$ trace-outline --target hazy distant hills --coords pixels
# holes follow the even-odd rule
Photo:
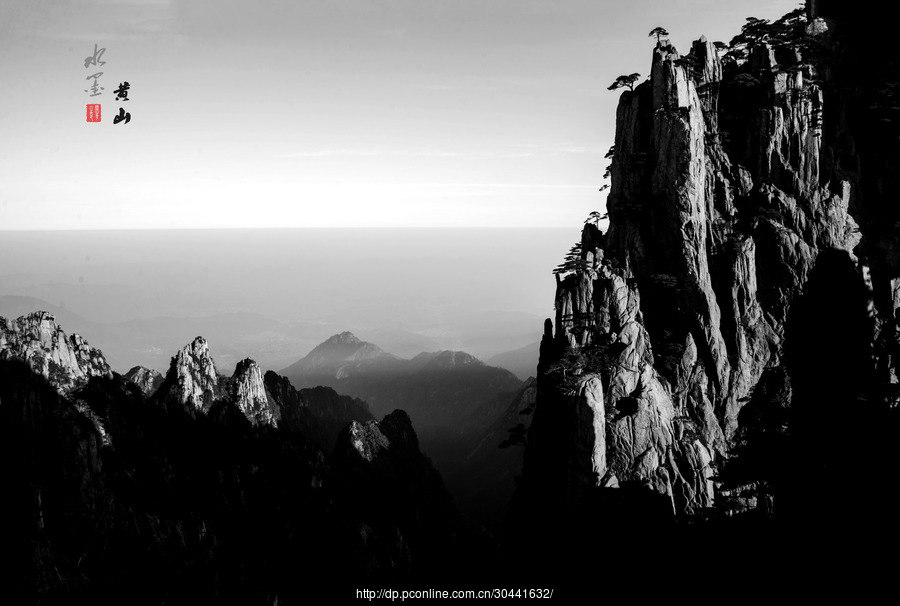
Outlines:
[[[377,344],[385,351],[403,358],[411,358],[423,351],[436,351],[444,348],[442,340],[426,336],[398,327],[386,327],[375,329],[354,329],[353,334],[366,341]]]
[[[424,439],[438,430],[445,431],[449,427],[457,431],[469,430],[470,418],[476,411],[492,402],[499,393],[516,391],[522,382],[507,370],[489,366],[465,352],[444,351],[420,354],[411,359],[399,358],[384,351],[376,345],[359,339],[348,331],[333,336],[315,348],[306,356],[281,371],[298,388],[320,385],[332,387],[341,393],[362,399],[368,403],[374,415],[380,416],[399,408],[406,410]]]
[[[359,339],[347,331],[333,336],[315,348],[305,357],[281,371],[299,389],[322,385],[334,388],[338,393],[365,400],[376,419],[396,409],[406,410],[422,443],[423,452],[432,458],[444,474],[457,475],[466,458],[509,407],[515,393],[521,389],[522,382],[507,370],[487,365],[468,353],[448,350],[421,353],[410,359],[400,358],[386,352],[376,345]]]
[[[303,383],[314,383],[326,385],[326,381],[343,379],[363,373],[369,374],[391,369],[401,370],[404,365],[402,360],[371,343],[363,341],[346,331],[331,337],[316,347],[303,358],[286,368],[284,374],[293,380],[296,377],[304,377]]]
[[[497,354],[487,359],[486,363],[493,366],[504,368],[510,371],[522,380],[536,376],[539,358],[540,342],[536,341],[523,347],[510,351]]]
[[[165,373],[172,353],[200,333],[216,344],[216,361],[229,368],[247,357],[255,359],[263,369],[280,369],[299,359],[328,337],[343,329],[348,325],[329,321],[284,322],[262,314],[241,312],[221,313],[183,317],[158,316],[111,322],[99,321],[36,297],[7,295],[0,297],[0,315],[15,318],[39,309],[52,313],[67,330],[90,336],[92,342],[104,352],[111,367],[122,374],[138,365]],[[353,333],[366,341],[377,343],[383,351],[402,358],[412,358],[421,352],[448,349],[463,349],[484,357],[520,347],[532,339],[538,322],[531,316],[514,312],[481,312],[473,315],[464,327],[454,331],[423,327],[420,333],[396,324],[378,328],[353,329]],[[518,372],[514,362],[508,365],[500,356],[493,364]],[[485,334],[495,336],[494,343],[483,343]]]

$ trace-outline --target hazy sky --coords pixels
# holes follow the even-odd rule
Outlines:
[[[603,155],[612,143],[617,94],[605,89],[619,73],[647,72],[653,43],[646,33],[657,24],[667,28],[680,51],[701,34],[728,41],[749,15],[772,19],[798,6],[796,0],[629,0],[298,0],[0,0],[0,229],[89,229],[164,227],[468,226],[578,226],[588,213],[602,206]],[[88,97],[86,76],[99,69],[103,95]],[[95,44],[106,48],[103,67],[83,67]],[[85,104],[102,104],[103,122],[91,125],[85,121]],[[128,102],[114,102],[113,89],[126,79],[132,85]],[[111,123],[120,106],[133,114],[130,124]]]

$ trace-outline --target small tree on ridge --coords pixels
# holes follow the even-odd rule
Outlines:
[[[636,73],[628,75],[620,75],[608,88],[608,90],[615,90],[627,86],[633,91],[634,83],[640,78],[640,74]]]
[[[656,27],[648,33],[648,37],[656,36],[658,45],[661,41],[662,36],[669,36],[669,32],[662,27]]]

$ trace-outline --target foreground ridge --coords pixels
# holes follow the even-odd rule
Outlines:
[[[856,458],[872,447],[867,431],[853,435],[840,424],[846,410],[881,423],[878,434],[896,423],[898,277],[897,233],[880,220],[898,214],[887,193],[897,191],[897,121],[885,116],[882,90],[899,80],[897,50],[879,42],[885,67],[877,72],[865,65],[876,60],[856,44],[871,37],[855,28],[866,27],[832,2],[825,13],[813,2],[807,19],[794,12],[779,40],[749,37],[743,57],[721,57],[715,44],[701,37],[684,56],[662,39],[653,50],[650,80],[621,95],[617,112],[606,234],[595,221],[585,224],[574,257],[557,273],[556,318],[546,323],[541,349],[536,410],[528,437],[517,515],[566,515],[612,499],[655,520],[792,519],[811,526],[828,515],[847,521],[861,515],[860,505],[848,506],[849,496],[823,501],[820,493],[843,472],[859,481],[858,491],[877,491],[875,464]],[[856,445],[836,457],[822,454],[839,443]]]

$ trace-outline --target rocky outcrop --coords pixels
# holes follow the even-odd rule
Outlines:
[[[125,379],[130,381],[136,385],[145,395],[150,396],[160,387],[164,380],[163,375],[154,369],[148,369],[142,366],[135,366],[123,375]]]
[[[170,404],[180,405],[191,415],[201,412],[208,412],[214,401],[225,393],[225,378],[218,374],[206,340],[199,336],[180,350],[172,359],[163,385],[158,392],[160,399]]]
[[[217,401],[235,406],[252,425],[277,426],[281,413],[277,404],[267,393],[262,371],[256,362],[250,359],[244,359],[238,363],[232,376],[226,377],[218,373],[206,340],[202,337],[198,337],[174,355],[165,379],[154,395],[155,399],[165,404],[185,411],[191,416],[208,413]]]
[[[276,403],[269,398],[264,382],[262,371],[256,362],[248,358],[239,362],[231,379],[231,394],[234,403],[253,425],[262,425],[277,426],[280,416],[280,410]]]
[[[866,246],[867,225],[859,226],[860,201],[867,189],[864,173],[846,161],[855,152],[840,91],[828,80],[836,75],[821,48],[838,42],[805,37],[802,23],[785,27],[789,34],[749,42],[744,59],[723,61],[714,44],[701,37],[684,56],[664,40],[653,49],[650,79],[622,95],[618,106],[606,234],[589,222],[582,231],[579,261],[557,277],[556,316],[542,340],[537,405],[525,460],[525,492],[560,495],[559,507],[572,509],[597,487],[634,486],[666,498],[677,516],[708,516],[727,501],[730,514],[737,512],[736,502],[771,513],[772,498],[766,473],[743,474],[740,484],[730,483],[728,471],[738,462],[738,447],[762,430],[748,426],[762,417],[741,414],[765,375],[791,376],[796,406],[799,383],[811,386],[816,370],[833,367],[811,351],[812,333],[800,328],[811,316],[810,304],[841,310],[835,321],[862,336],[862,344],[823,336],[819,352],[844,351],[830,359],[843,359],[852,350],[858,375],[830,397],[873,400],[874,361],[866,349],[895,327],[895,296],[881,307],[874,306],[873,291],[895,292],[893,273],[885,276],[885,237]],[[842,303],[813,284],[832,281]],[[897,381],[886,360],[881,385]],[[741,491],[753,493],[754,499],[733,499]],[[882,282],[875,284],[872,268],[878,266]],[[881,341],[894,343],[893,331]],[[867,325],[866,308],[875,316]]]
[[[91,376],[111,376],[112,372],[102,353],[89,345],[78,333],[67,336],[50,313],[39,311],[12,320],[0,317],[0,360],[19,360],[28,364],[33,370],[47,379],[63,394],[85,384]]]
[[[339,395],[330,388],[324,387],[296,390],[288,379],[271,371],[264,373],[255,361],[248,358],[238,363],[232,376],[228,377],[218,374],[205,339],[198,337],[174,356],[165,379],[153,395],[154,399],[166,406],[185,411],[191,416],[210,413],[216,403],[235,407],[253,426],[277,427],[283,425],[289,431],[299,433],[318,443],[328,452],[333,448],[338,432],[353,420],[366,421],[372,418],[365,402],[346,396]],[[145,374],[135,370],[134,376],[140,378]]]

